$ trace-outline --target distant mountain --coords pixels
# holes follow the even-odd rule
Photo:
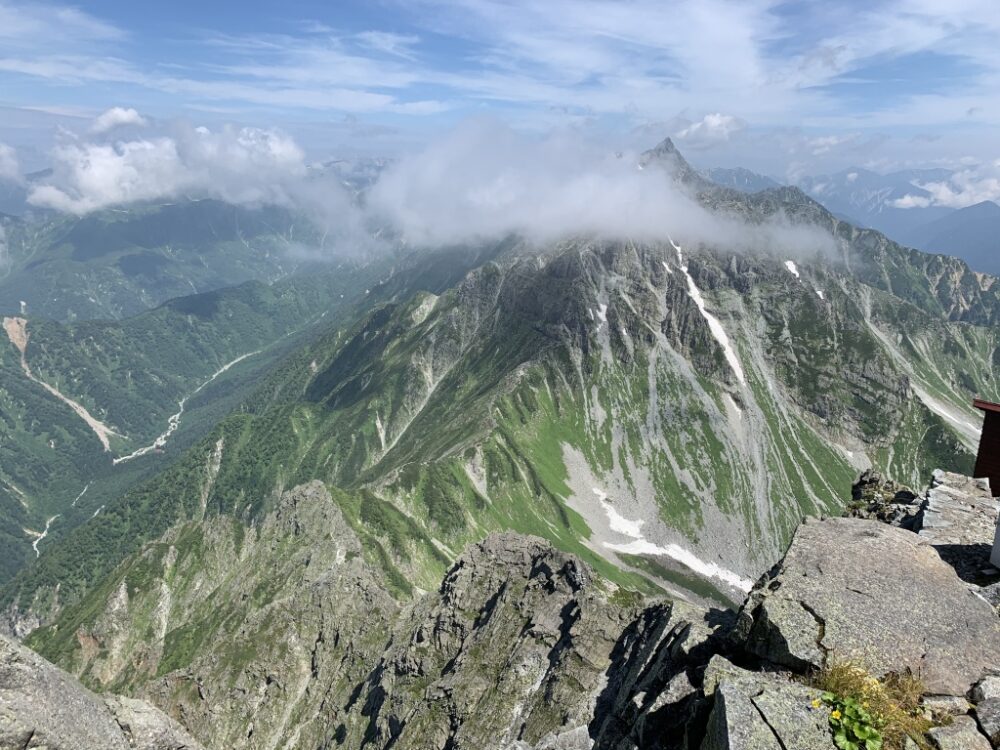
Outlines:
[[[953,212],[916,228],[900,237],[900,241],[922,250],[956,256],[964,260],[975,270],[1000,276],[1000,205],[991,201],[984,201]]]
[[[395,292],[374,285],[254,390],[237,410],[148,482],[107,501],[105,510],[58,540],[3,588],[0,609],[17,600],[45,621],[92,590],[97,598],[116,588],[98,583],[128,556],[184,521],[222,513],[253,521],[271,510],[280,490],[317,479],[338,490],[334,499],[364,535],[367,552],[401,594],[434,587],[456,551],[491,530],[529,531],[583,557],[615,580],[633,587],[646,580],[705,599],[732,601],[784,548],[799,518],[837,510],[858,470],[871,464],[901,482],[916,483],[936,465],[971,470],[979,417],[970,407],[973,393],[995,398],[993,375],[1000,339],[1000,282],[977,279],[962,262],[901,247],[876,232],[842,224],[796,187],[785,187],[749,194],[715,185],[690,168],[668,140],[644,155],[642,164],[666,164],[706,207],[758,224],[777,216],[831,229],[838,239],[838,262],[775,253],[769,244],[751,250],[577,238],[545,248],[514,238],[444,257],[439,249],[418,252],[407,269],[393,263]],[[41,346],[28,362],[43,364]],[[88,600],[88,613],[105,606]]]
[[[316,174],[331,172],[337,175],[343,185],[355,193],[360,193],[372,187],[384,170],[393,164],[392,160],[384,158],[364,157],[335,159],[312,166],[312,171]]]
[[[745,238],[698,244],[577,236],[541,247],[516,236],[455,248],[405,249],[329,278],[292,276],[255,294],[187,297],[135,318],[104,324],[55,325],[33,319],[11,326],[0,383],[17,385],[19,398],[0,412],[31,461],[0,456],[7,479],[8,534],[23,552],[0,587],[0,628],[9,629],[89,687],[145,696],[209,746],[248,750],[264,747],[658,747],[650,744],[596,744],[585,731],[549,742],[567,721],[555,701],[619,683],[595,643],[619,665],[626,650],[638,654],[631,680],[680,653],[660,635],[675,632],[680,645],[703,618],[679,628],[658,612],[621,637],[644,592],[714,607],[713,622],[780,558],[802,517],[840,513],[858,472],[871,466],[894,481],[916,485],[936,466],[970,472],[982,417],[970,407],[973,394],[996,400],[1000,341],[1000,279],[975,275],[962,261],[902,247],[879,232],[844,224],[796,186],[749,193],[716,185],[691,168],[668,139],[642,156],[641,166],[662,166],[704,209],[756,227],[778,219],[832,233],[833,256],[816,256],[749,230]],[[112,458],[151,444],[182,398],[224,365],[268,343],[251,340],[263,324],[273,336],[328,307],[310,336],[280,337],[288,351],[279,364],[233,388],[230,411],[185,444],[169,442],[166,455],[145,457],[151,472],[94,504],[96,485],[73,505],[81,475],[56,498],[31,488],[47,482],[49,439],[65,446],[66,432],[114,477]],[[82,418],[26,375],[23,361],[120,433],[105,452]],[[30,545],[58,512],[37,558]],[[628,697],[620,705],[629,713],[641,702]],[[598,613],[594,628],[579,612]],[[576,638],[586,653],[565,648]]]
[[[101,507],[140,477],[168,462],[244,397],[258,375],[288,353],[288,347],[344,304],[356,304],[384,270],[372,267],[342,267],[283,280],[269,286],[257,282],[172,300],[156,309],[122,321],[84,321],[69,325],[38,318],[3,317],[0,343],[0,582],[5,580],[69,530],[89,519]]]
[[[243,208],[212,200],[181,200],[169,203],[108,209],[81,217],[50,213],[4,219],[9,264],[0,270],[0,314],[25,314],[63,320],[122,318],[143,312],[173,297],[215,290],[253,280],[271,282],[289,275],[303,264],[288,251],[296,244],[321,246],[321,238],[308,222],[279,207]]]
[[[52,169],[44,169],[24,175],[21,181],[5,179],[0,179],[0,213],[16,216],[20,216],[30,212],[36,212],[47,213],[47,211],[38,209],[28,203],[29,190],[32,184],[52,176]]]
[[[734,168],[713,168],[706,171],[706,176],[718,185],[731,188],[748,193],[752,193],[768,189],[781,187],[781,183],[769,177],[741,167]]]
[[[858,225],[876,229],[899,241],[916,228],[951,213],[953,209],[937,206],[922,208],[898,208],[893,203],[907,196],[927,198],[931,195],[917,184],[945,180],[952,174],[944,169],[907,170],[883,174],[860,168],[850,168],[834,174],[806,177],[799,181],[798,186],[833,213],[847,218]]]

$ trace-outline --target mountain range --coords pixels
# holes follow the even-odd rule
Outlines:
[[[682,607],[731,608],[780,556],[803,517],[840,513],[857,473],[869,467],[915,487],[936,467],[970,473],[980,426],[972,397],[1000,399],[1000,282],[949,256],[925,254],[843,220],[797,187],[769,187],[756,193],[713,185],[667,141],[643,155],[643,164],[665,165],[677,187],[712,214],[742,227],[743,237],[688,243],[574,235],[542,246],[517,236],[456,247],[414,248],[403,243],[370,257],[297,268],[280,247],[314,235],[300,217],[273,209],[239,209],[202,201],[124,209],[81,219],[19,219],[8,225],[15,263],[0,288],[7,339],[2,355],[0,488],[5,538],[0,599],[5,629],[94,688],[144,697],[219,747],[390,746],[398,728],[382,716],[405,714],[414,745],[441,728],[422,668],[411,663],[410,645],[459,641],[469,661],[484,648],[452,614],[466,589],[459,554],[491,534],[530,533],[559,552],[508,542],[488,549],[544,586],[577,586],[563,553],[575,554],[602,582],[597,598],[582,606],[573,594],[555,622],[532,625],[559,634],[577,606],[595,607],[601,622],[635,616],[645,598],[668,596]],[[122,271],[122,259],[145,253],[164,259],[151,290]],[[326,721],[329,706],[358,707],[371,723]],[[539,741],[555,720],[538,708],[527,734]],[[760,239],[772,225],[790,230],[783,245]],[[571,692],[575,672],[554,662],[562,688]],[[817,232],[830,240],[821,252],[803,240]],[[382,665],[370,675],[371,659],[389,641]],[[476,606],[479,623],[502,598]],[[532,597],[532,585],[509,593],[515,602]],[[67,278],[93,279],[67,293]],[[200,291],[171,297],[183,282]],[[45,264],[64,274],[31,272]]]
[[[959,257],[977,271],[994,275],[1000,274],[1000,207],[994,201],[983,201],[974,205],[959,209],[938,205],[901,207],[896,203],[907,197],[930,201],[931,195],[920,183],[947,181],[954,173],[945,169],[904,170],[883,174],[860,168],[849,168],[835,174],[801,178],[796,185],[840,218],[858,226],[877,229],[902,244],[929,252]],[[706,177],[719,185],[751,193],[780,186],[776,180],[743,168],[715,168],[705,171]]]

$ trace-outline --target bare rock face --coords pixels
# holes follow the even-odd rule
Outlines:
[[[74,678],[26,648],[0,635],[0,750],[26,750],[34,748],[49,750],[201,750],[201,746],[178,725],[156,708],[143,701],[112,697],[105,700],[86,689]]]
[[[468,548],[445,577],[439,591],[424,598],[398,626],[385,655],[365,687],[361,713],[371,718],[362,746],[402,748],[498,748],[548,750],[651,747],[664,739],[656,713],[668,703],[678,704],[694,692],[681,669],[688,648],[695,648],[711,634],[697,613],[662,602],[649,606],[633,595],[620,595],[575,556],[558,551],[543,539],[502,532]]]
[[[587,728],[619,635],[638,611],[623,611],[610,603],[589,568],[575,557],[555,550],[541,539],[508,533],[492,535],[466,551],[447,575],[436,596],[426,597],[396,630],[389,648],[367,685],[364,712],[372,718],[366,734],[374,747],[574,747],[587,738]]]
[[[858,661],[876,675],[909,670],[919,674],[931,693],[963,695],[992,668],[1000,663],[1000,621],[988,603],[970,591],[927,541],[907,530],[856,519],[839,518],[805,522],[800,526],[784,559],[758,583],[741,612],[737,633],[745,642],[745,649],[767,661],[800,672],[821,667],[831,659]]]
[[[715,698],[701,750],[785,750],[792,747],[798,750],[834,750],[835,746],[828,724],[828,710],[814,708],[812,701],[820,697],[821,691],[772,675],[742,670],[716,655],[706,669],[704,691]]]
[[[928,734],[933,747],[939,750],[990,750],[991,744],[978,730],[975,720],[967,716],[961,716],[955,718],[952,724],[932,729]]]
[[[931,484],[925,492],[918,534],[932,544],[941,557],[952,566],[964,581],[979,581],[983,576],[983,569],[988,568],[1000,503],[991,493],[987,479],[977,479],[939,470],[934,472]]]

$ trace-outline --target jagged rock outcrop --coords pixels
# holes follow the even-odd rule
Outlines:
[[[917,494],[908,488],[885,478],[879,472],[869,469],[864,471],[852,487],[852,501],[848,508],[849,516],[877,520],[906,528],[913,528],[919,517],[920,505]]]
[[[822,666],[833,659],[861,661],[876,675],[909,671],[920,674],[930,692],[963,696],[988,670],[1000,664],[1000,621],[987,603],[968,588],[928,542],[909,531],[858,519],[836,518],[819,521],[809,519],[800,526],[784,559],[759,581],[743,609],[739,629],[748,651],[771,663],[801,672]]]
[[[633,730],[623,722],[601,721],[615,714],[615,697],[640,693],[642,679],[651,673],[664,679],[679,672],[681,645],[694,627],[706,638],[712,629],[684,619],[667,603],[645,612],[640,598],[609,588],[586,564],[537,538],[502,532],[470,547],[449,571],[439,591],[426,597],[397,627],[389,647],[364,689],[362,713],[371,718],[362,746],[384,748],[494,748],[564,750],[593,747],[595,735],[604,746],[636,747],[620,735]]]
[[[174,721],[149,703],[115,696],[101,697],[82,686],[77,680],[28,649],[0,635],[0,750],[144,750],[202,750],[202,746]]]
[[[991,577],[990,552],[993,544],[1000,501],[992,496],[988,480],[973,478],[954,473],[938,470],[933,473],[932,482],[923,496],[918,534],[932,545],[943,559],[954,568],[962,579],[971,582],[979,582]],[[992,574],[995,581],[996,573],[993,569]]]
[[[919,674],[928,693],[922,709],[954,720],[928,734],[927,741],[944,750],[1000,740],[1000,618],[922,534],[873,520],[838,518],[803,522],[782,561],[758,581],[739,614],[637,595],[600,578],[586,563],[539,538],[509,532],[490,535],[462,552],[437,588],[404,605],[390,592],[384,573],[365,560],[365,550],[326,486],[314,481],[286,492],[259,525],[247,528],[221,517],[179,526],[146,549],[133,568],[124,567],[95,626],[65,634],[77,644],[72,664],[91,683],[135,696],[99,698],[24,648],[10,652],[48,674],[43,700],[20,694],[6,667],[0,675],[16,692],[0,701],[0,728],[23,744],[54,701],[55,725],[69,731],[46,741],[53,747],[185,748],[186,735],[159,710],[172,716],[208,748],[241,749],[335,747],[379,750],[833,750],[828,711],[812,681],[816,668],[851,659],[876,676],[911,671]],[[88,717],[76,727],[60,719],[63,707]],[[962,539],[962,529],[930,525]]]
[[[177,716],[210,747],[227,749],[320,746],[348,733],[343,714],[357,683],[362,680],[384,647],[391,622],[399,609],[380,573],[365,561],[361,544],[323,483],[311,482],[284,493],[275,509],[258,528],[250,529],[238,549],[215,559],[215,570],[195,570],[204,561],[204,552],[171,562],[171,567],[204,576],[178,591],[173,623],[164,639],[172,669],[159,668],[154,679],[133,681],[138,693]],[[178,638],[199,637],[201,646],[189,654],[175,646]],[[226,525],[212,540],[232,539],[234,533]],[[145,603],[140,613],[160,604]]]
[[[718,655],[712,658],[705,672],[703,692],[715,700],[700,750],[833,750],[834,746],[828,724],[827,712],[816,709],[812,703],[822,695],[821,691],[776,675],[757,673],[738,668]]]

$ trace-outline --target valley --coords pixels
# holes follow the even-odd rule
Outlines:
[[[795,188],[742,193],[704,182],[668,140],[644,156],[647,170],[668,162],[678,186],[706,209],[750,227],[788,220],[830,233],[831,249],[739,247],[719,243],[574,236],[542,246],[518,236],[452,247],[412,248],[400,241],[381,254],[314,267],[270,282],[254,281],[166,301],[134,316],[61,322],[32,315],[6,316],[0,459],[6,547],[0,593],[4,629],[96,690],[143,696],[207,742],[248,748],[321,736],[322,693],[352,716],[338,735],[360,747],[393,730],[353,717],[351,692],[364,691],[379,714],[378,658],[407,660],[405,638],[429,638],[406,613],[429,606],[480,544],[498,557],[572,555],[598,583],[597,619],[637,617],[639,602],[670,601],[677,612],[729,612],[780,557],[804,518],[842,514],[858,473],[874,468],[902,485],[918,486],[935,467],[970,473],[980,430],[972,396],[1000,398],[996,370],[1000,349],[1000,284],[953,259],[923,254],[841,221]],[[409,729],[432,719],[433,710],[412,705]],[[257,679],[273,671],[284,688],[278,694]]]
[[[4,317],[3,326],[10,342],[20,353],[20,361],[22,370],[27,378],[40,386],[65,404],[84,421],[97,437],[105,451],[110,451],[110,437],[122,437],[111,428],[96,419],[81,405],[63,394],[57,389],[34,376],[26,360],[25,353],[29,338],[26,328],[27,321],[23,318],[16,318]]]

